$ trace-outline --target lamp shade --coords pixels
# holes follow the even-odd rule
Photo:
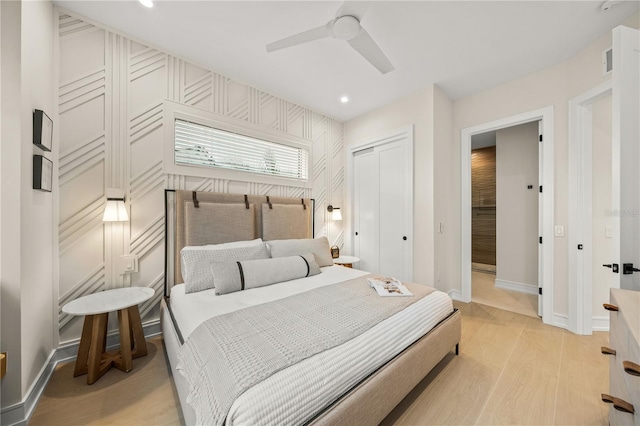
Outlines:
[[[129,219],[125,204],[123,199],[118,199],[108,198],[105,207],[103,218],[103,222],[113,222],[128,221]]]
[[[331,213],[331,220],[337,221],[341,221],[342,219],[341,210],[338,208],[334,207],[332,212]]]

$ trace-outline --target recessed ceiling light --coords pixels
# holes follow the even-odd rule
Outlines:
[[[139,0],[140,3],[144,6],[148,8],[152,8],[153,6],[153,1],[151,0]]]
[[[340,99],[341,102],[343,103],[347,103],[349,100],[350,99],[346,96],[342,96]]]

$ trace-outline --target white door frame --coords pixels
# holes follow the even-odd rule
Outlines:
[[[542,319],[545,324],[553,324],[553,262],[554,240],[553,234],[554,216],[554,144],[553,139],[554,119],[553,106],[547,107],[462,129],[461,134],[461,243],[462,250],[461,265],[461,278],[462,302],[471,302],[472,287],[471,282],[471,136],[534,121],[542,120],[542,135],[543,139],[541,163],[541,180],[543,187],[543,191],[540,201],[542,205],[542,224],[541,235],[543,239],[542,254],[540,258],[542,274],[538,277],[539,285],[542,289],[543,313]]]
[[[413,245],[414,241],[413,228],[413,132],[413,125],[409,125],[392,131],[386,132],[380,135],[365,139],[350,145],[346,151],[347,159],[346,179],[348,183],[348,187],[346,204],[349,206],[349,212],[354,212],[354,156],[355,152],[397,141],[403,141],[406,145],[406,163],[408,166],[404,173],[404,180],[406,185],[410,188],[409,192],[409,198],[406,202],[406,222],[408,227],[407,234],[411,240],[408,249],[409,264],[407,264],[409,281],[413,281]],[[348,251],[352,252],[354,245],[354,237],[353,233],[354,225],[354,217],[350,213],[347,221],[346,219],[346,232],[348,236],[345,240],[345,244]]]
[[[592,299],[592,270],[593,256],[592,243],[593,239],[592,230],[593,215],[592,192],[592,105],[598,99],[612,92],[612,81],[609,80],[569,101],[569,215],[571,222],[568,234],[569,286],[568,329],[577,334],[592,334],[593,326]],[[578,250],[578,244],[582,244],[583,250]]]

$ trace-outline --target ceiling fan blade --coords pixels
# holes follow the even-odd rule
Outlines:
[[[395,69],[389,60],[378,46],[362,26],[359,34],[348,42],[352,47],[383,74],[385,74]]]
[[[360,21],[362,21],[362,19],[366,13],[370,6],[370,2],[366,1],[345,1],[337,11],[336,13],[336,17],[347,16],[352,16],[356,18]]]
[[[271,52],[309,42],[331,36],[331,28],[333,20],[325,25],[300,33],[296,34],[274,42],[267,44],[266,47],[267,52]]]

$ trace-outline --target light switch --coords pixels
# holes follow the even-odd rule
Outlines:
[[[121,257],[120,270],[120,274],[126,274],[138,272],[138,256],[134,255],[123,255]]]
[[[605,238],[612,238],[613,236],[613,231],[612,226],[605,226]]]
[[[556,225],[554,229],[554,235],[557,237],[564,237],[564,226],[560,225]]]

